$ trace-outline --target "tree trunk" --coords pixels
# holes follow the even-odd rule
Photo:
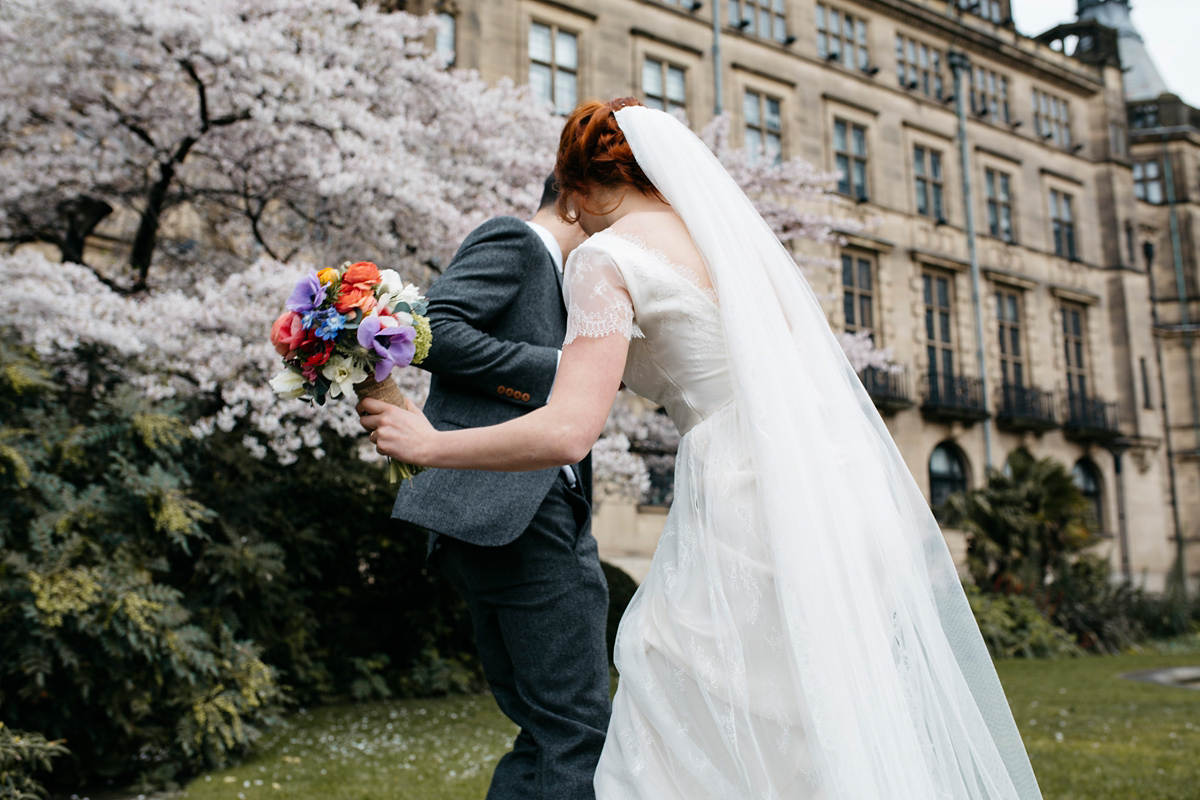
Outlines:
[[[81,196],[61,203],[56,207],[65,224],[65,232],[58,243],[63,261],[85,265],[84,250],[87,238],[99,223],[113,212],[112,206],[104,201],[85,196]]]

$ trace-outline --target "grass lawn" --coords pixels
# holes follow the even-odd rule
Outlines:
[[[419,701],[400,701],[325,708],[293,715],[287,727],[274,733],[253,759],[236,768],[199,776],[182,794],[193,800],[483,800],[495,761],[509,746],[515,731],[488,696]],[[1197,800],[1200,796],[1200,692],[1121,680],[1118,674],[1136,670],[1200,664],[1200,655],[1132,655],[1053,661],[1006,661],[998,667],[1047,800]]]

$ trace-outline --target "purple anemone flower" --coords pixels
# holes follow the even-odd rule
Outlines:
[[[311,272],[299,280],[286,303],[287,309],[301,313],[312,311],[318,308],[326,299],[326,290],[315,272]]]
[[[377,315],[364,317],[357,330],[357,341],[370,352],[378,356],[380,360],[375,366],[375,381],[383,381],[395,366],[409,366],[415,353],[415,327],[396,325],[383,328],[383,318]]]

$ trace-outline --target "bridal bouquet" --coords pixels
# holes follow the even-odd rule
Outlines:
[[[344,263],[340,268],[327,268],[302,276],[286,302],[286,310],[273,325],[269,336],[286,368],[269,382],[279,395],[323,404],[327,398],[356,395],[358,399],[374,397],[404,408],[405,400],[391,375],[393,368],[419,364],[428,353],[432,340],[425,299],[413,284],[405,284],[394,270],[381,270],[371,262]],[[391,479],[408,479],[423,470],[419,466],[391,463]]]

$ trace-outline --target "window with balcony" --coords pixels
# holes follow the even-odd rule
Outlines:
[[[1088,364],[1086,356],[1086,307],[1076,303],[1063,302],[1061,308],[1063,332],[1063,339],[1068,393],[1070,397],[1084,398],[1088,397],[1090,388],[1088,373]]]
[[[684,69],[662,60],[646,57],[643,64],[642,83],[644,103],[649,107],[672,112],[686,112],[686,86]]]
[[[1072,141],[1069,106],[1067,101],[1034,88],[1032,91],[1034,128],[1037,135],[1042,139],[1067,150],[1072,147]]]
[[[1014,238],[1011,181],[1009,175],[989,168],[985,170],[985,191],[988,225],[990,234],[1007,242],[1014,242]]]
[[[955,346],[953,332],[953,274],[927,269],[922,276],[925,311],[925,325],[928,369],[931,379],[940,376],[951,378],[955,375]]]
[[[863,19],[818,2],[817,7],[817,48],[819,57],[828,61],[837,61],[848,67],[856,67],[866,71],[870,66],[866,23]]]
[[[917,213],[922,216],[929,217],[943,223],[946,219],[944,203],[944,181],[942,167],[942,153],[917,144],[914,148],[913,155]]]
[[[868,197],[866,129],[862,126],[838,119],[834,123],[834,142],[835,168],[841,173],[837,185],[837,192],[865,201]]]
[[[972,113],[979,117],[988,119],[993,122],[1010,124],[1010,113],[1007,78],[980,66],[972,66],[971,106]]]
[[[787,41],[785,10],[785,0],[727,0],[729,23],[749,34],[783,43]]]
[[[578,95],[578,34],[561,29],[556,26],[534,21],[531,25],[529,38],[530,84],[537,100],[554,108],[555,113],[566,115],[576,107]]]
[[[1049,192],[1050,211],[1055,255],[1077,261],[1077,255],[1072,196],[1052,188]]]
[[[845,331],[849,333],[867,332],[873,342],[877,341],[874,310],[875,290],[874,283],[875,267],[874,260],[866,255],[858,253],[843,253],[841,257],[843,289],[843,306],[845,321]]]
[[[1140,160],[1133,163],[1133,172],[1135,195],[1138,199],[1155,204],[1161,204],[1165,202],[1164,179],[1161,159],[1156,158],[1149,160]]]
[[[440,11],[437,15],[437,25],[435,39],[435,53],[448,66],[453,66],[456,61],[456,17],[452,14]]]
[[[1025,358],[1022,346],[1022,335],[1021,296],[1018,291],[1010,289],[998,289],[995,294],[996,299],[1002,385],[1006,386],[1025,387]]]
[[[743,104],[743,111],[745,122],[744,145],[748,152],[751,160],[755,161],[764,156],[773,163],[779,163],[782,158],[782,120],[780,99],[757,91],[747,90],[744,95]]]
[[[904,88],[920,92],[927,96],[941,100],[944,94],[943,61],[941,51],[897,33],[895,40],[896,58],[896,71],[899,84]]]

